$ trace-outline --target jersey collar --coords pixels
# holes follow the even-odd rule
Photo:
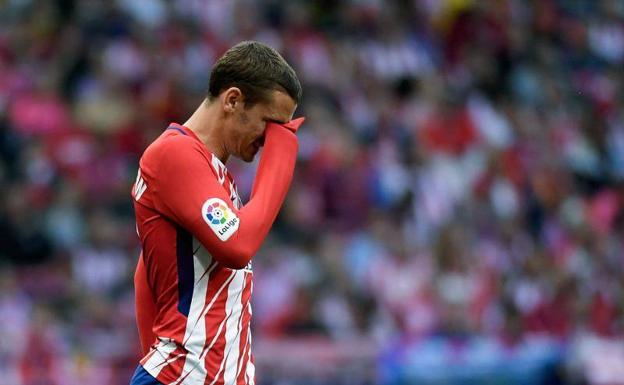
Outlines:
[[[184,135],[190,136],[196,140],[201,141],[195,132],[194,132],[189,128],[180,124],[173,122],[172,121],[167,128],[168,129],[176,130],[177,131]]]

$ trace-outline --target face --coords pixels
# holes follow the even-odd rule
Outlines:
[[[277,91],[273,91],[269,102],[264,103],[258,102],[250,108],[245,108],[244,99],[230,104],[232,107],[229,116],[229,123],[225,130],[226,134],[226,148],[229,154],[236,156],[247,162],[251,162],[264,143],[264,136],[267,122],[271,121],[281,123],[285,123],[291,120],[296,107],[294,100],[285,92]]]

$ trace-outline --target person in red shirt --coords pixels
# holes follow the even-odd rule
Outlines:
[[[255,378],[250,333],[252,281],[252,259],[267,235],[277,215],[292,180],[298,147],[296,132],[304,118],[291,120],[301,96],[301,86],[294,71],[274,49],[257,42],[243,42],[228,50],[216,63],[211,72],[208,97],[182,126],[173,122],[145,151],[141,158],[137,178],[132,190],[138,233],[143,248],[135,274],[137,324],[144,354],[130,384],[254,384]],[[251,162],[262,145],[263,149],[249,202],[242,206],[234,180],[224,165],[231,155]]]

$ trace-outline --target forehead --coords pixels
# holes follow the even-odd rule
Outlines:
[[[265,117],[278,121],[286,122],[292,119],[292,117],[297,106],[294,99],[284,92],[276,90],[272,91],[270,101],[263,103],[258,103],[257,107],[261,109]]]

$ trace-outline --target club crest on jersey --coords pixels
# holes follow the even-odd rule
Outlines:
[[[204,220],[215,233],[221,241],[225,241],[231,237],[231,235],[237,231],[239,226],[240,220],[222,199],[216,198],[210,198],[202,205],[202,216]]]

